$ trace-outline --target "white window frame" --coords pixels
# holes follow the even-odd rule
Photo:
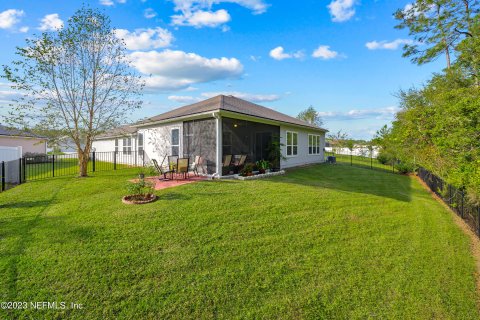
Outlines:
[[[124,137],[122,143],[123,150],[123,154],[130,155],[132,151],[132,137]]]
[[[172,156],[173,154],[173,147],[178,147],[178,155],[180,158],[180,128],[178,127],[174,127],[176,128],[172,128],[170,132],[171,136],[170,143],[170,152]],[[178,144],[174,145],[173,142],[173,131],[176,130],[178,131]]]
[[[142,150],[143,152],[144,150],[144,134],[142,133],[137,133],[137,150],[140,155]],[[142,137],[140,140],[140,136]],[[141,144],[140,142],[141,140]]]
[[[318,156],[316,155],[321,155],[321,136],[316,134],[308,134],[308,154]]]
[[[285,142],[286,150],[285,148],[286,157],[294,157],[298,156],[298,132],[292,131],[286,131],[286,144]],[[291,144],[288,143],[288,139],[289,133],[291,136]],[[288,153],[288,148],[291,147],[291,154]],[[296,145],[294,142],[294,136],[296,136]],[[294,148],[296,148],[296,153],[294,153]]]

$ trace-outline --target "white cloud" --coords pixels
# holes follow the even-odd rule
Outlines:
[[[100,0],[100,4],[106,6],[113,6],[114,4],[115,3],[111,0]]]
[[[209,27],[216,27],[224,24],[232,20],[229,14],[225,9],[221,9],[217,11],[204,11],[200,10],[192,13],[186,13],[179,15],[172,15],[172,24],[179,26],[192,26],[196,28]]]
[[[144,17],[148,19],[155,18],[153,17],[157,16],[157,14],[152,8],[148,8],[144,10]]]
[[[25,33],[29,31],[29,27],[28,26],[24,26],[20,28],[19,31],[23,33]]]
[[[330,49],[330,46],[326,45],[321,45],[312,53],[312,57],[317,58],[319,58],[325,60],[337,58],[339,56],[338,52],[334,51]]]
[[[333,21],[336,22],[342,22],[347,21],[352,18],[355,14],[355,9],[354,7],[356,3],[356,0],[334,0],[326,7],[328,8]]]
[[[197,97],[188,96],[184,96],[170,95],[172,96],[168,96],[168,98],[169,100],[181,103],[194,103],[202,100],[201,98]]]
[[[172,15],[172,24],[179,26],[192,26],[197,28],[206,27],[215,27],[222,26],[222,31],[228,31],[228,29],[223,25],[231,20],[231,16],[224,8],[216,11],[212,10],[212,5],[218,5],[222,3],[234,3],[252,10],[254,14],[259,14],[263,13],[267,10],[268,6],[263,0],[171,0],[175,5],[174,10],[180,14]]]
[[[132,50],[145,50],[155,48],[162,48],[170,46],[174,38],[171,32],[165,29],[158,27],[153,29],[137,29],[131,32],[127,30],[123,29],[117,29],[115,34],[117,38],[124,40],[126,45],[127,49]]]
[[[63,22],[59,17],[59,15],[55,13],[56,14],[51,14],[45,15],[43,19],[42,17],[41,23],[38,29],[42,31],[52,31],[60,29],[63,27]]]
[[[303,51],[299,51],[292,53],[285,53],[284,49],[282,46],[278,46],[270,51],[269,56],[276,60],[282,60],[286,59],[295,58],[300,59],[304,57],[304,55]]]
[[[242,99],[252,102],[269,102],[276,101],[280,99],[280,96],[275,94],[254,94],[242,92],[234,91],[221,91],[217,92],[205,92],[201,94],[203,97],[208,98],[213,97],[219,95],[229,95]]]
[[[0,29],[8,29],[13,28],[19,21],[20,23],[20,18],[25,14],[23,10],[9,9],[8,10],[1,12],[0,13]]]
[[[133,52],[130,56],[133,66],[142,73],[147,75],[151,74],[152,76],[146,80],[146,87],[152,89],[162,91],[167,91],[185,89],[196,83],[201,83],[230,78],[239,78],[243,72],[243,66],[239,60],[235,58],[206,58],[194,53],[188,53],[181,51],[165,50],[161,52],[156,51],[142,52]]]
[[[260,103],[263,102],[270,102],[279,100],[280,96],[273,94],[254,94],[242,92],[234,91],[219,91],[217,92],[205,92],[201,94],[201,97],[185,96],[172,95],[167,98],[170,100],[175,101],[181,103],[194,103],[202,100],[208,98],[214,97],[220,95],[229,95],[233,96],[252,102]]]
[[[405,44],[413,44],[416,42],[415,41],[408,39],[397,39],[389,42],[387,41],[374,41],[368,42],[364,45],[370,50],[376,50],[380,49],[391,50],[395,50],[399,48],[401,46]]]
[[[401,108],[394,106],[389,107],[372,109],[354,109],[344,112],[317,112],[323,118],[327,118],[331,120],[352,120],[365,119],[372,118],[380,120],[389,120],[393,119],[395,115]]]

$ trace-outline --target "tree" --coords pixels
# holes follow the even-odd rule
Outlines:
[[[344,147],[348,138],[348,135],[340,130],[338,132],[330,134],[327,135],[327,138],[332,146],[332,148],[335,152],[339,151],[337,149]]]
[[[451,55],[459,41],[470,34],[471,26],[471,17],[472,13],[478,12],[478,4],[477,0],[417,0],[403,9],[397,10],[394,15],[399,22],[396,28],[401,29],[408,29],[411,36],[413,36],[414,42],[405,44],[403,57],[411,57],[413,62],[420,65],[430,62],[434,60],[441,55],[445,53],[447,68],[450,68],[452,63],[451,59]]]
[[[123,121],[128,113],[141,106],[141,101],[137,100],[143,86],[140,77],[131,69],[127,60],[124,42],[116,37],[110,25],[110,18],[98,10],[82,6],[68,21],[66,26],[53,32],[45,32],[33,39],[26,39],[26,46],[16,48],[19,61],[14,61],[12,67],[3,65],[4,77],[13,83],[13,88],[25,94],[16,102],[8,117],[9,122],[23,126],[27,125],[41,129],[61,132],[70,137],[76,146],[78,155],[79,176],[87,176],[87,167],[92,143],[97,135],[116,126]]]
[[[320,127],[323,125],[323,121],[319,114],[318,113],[313,107],[314,106],[311,106],[306,109],[300,112],[297,117],[299,119],[305,121],[309,123],[317,126]]]

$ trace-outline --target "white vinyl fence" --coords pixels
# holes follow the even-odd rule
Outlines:
[[[22,148],[21,146],[17,147],[8,147],[0,146],[0,162],[3,161],[8,161],[20,159],[22,156]]]

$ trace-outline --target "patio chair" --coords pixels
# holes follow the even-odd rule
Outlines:
[[[178,158],[176,168],[177,178],[178,180],[178,174],[183,174],[184,179],[186,179],[188,178],[189,166],[189,158]]]
[[[153,164],[156,170],[156,171],[161,175],[159,176],[163,175],[163,180],[170,180],[168,179],[167,178],[166,176],[169,172],[172,176],[173,172],[174,171],[168,170],[170,169],[165,170],[159,165],[156,159],[152,159]],[[160,181],[160,176],[159,178]]]
[[[247,156],[248,155],[237,155],[239,156],[235,156],[236,160],[233,164],[235,174],[236,173],[237,173],[241,170],[245,163]]]
[[[195,175],[198,176],[198,168],[201,167],[203,171],[203,159],[202,157],[197,155],[194,159],[194,163],[192,164],[192,168],[191,168]]]
[[[230,155],[225,155],[223,160],[222,169],[222,174],[228,174],[230,172],[231,168],[232,158],[234,156]]]
[[[176,171],[176,168],[177,162],[179,158],[178,156],[168,156],[168,166],[169,170]]]

